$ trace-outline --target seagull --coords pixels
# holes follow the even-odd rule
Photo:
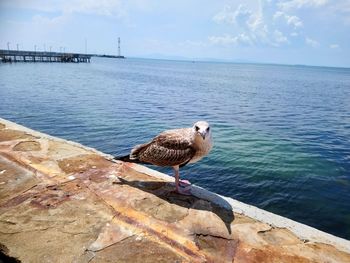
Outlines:
[[[172,167],[174,171],[176,190],[179,194],[191,195],[191,186],[189,181],[185,180],[180,180],[179,175],[179,168],[183,167],[189,163],[194,163],[200,160],[207,155],[213,147],[213,143],[210,125],[205,121],[197,121],[192,127],[167,130],[161,133],[149,142],[144,144],[136,145],[131,151],[129,155],[114,158],[114,159],[128,162],[148,164],[164,167]]]

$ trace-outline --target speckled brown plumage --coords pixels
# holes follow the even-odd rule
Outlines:
[[[130,157],[132,159],[136,159],[142,162],[147,163],[153,164],[159,166],[175,166],[185,164],[191,160],[196,153],[196,149],[193,147],[191,139],[191,128],[186,128],[182,129],[178,129],[166,131],[160,134],[148,143],[136,146],[132,151]]]

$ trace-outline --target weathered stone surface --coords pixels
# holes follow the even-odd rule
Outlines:
[[[91,154],[91,152],[87,150],[77,146],[76,145],[66,144],[59,141],[48,140],[47,143],[47,151],[46,155],[51,159],[57,160],[62,159],[68,158],[80,155],[89,154]]]
[[[87,248],[97,237],[102,228],[111,218],[109,208],[100,203],[92,196],[85,193],[83,195],[67,200],[54,208],[34,205],[32,201],[36,199],[34,196],[20,204],[7,208],[6,212],[0,213],[0,243],[5,245],[9,250],[9,255],[18,259],[24,262],[71,262],[78,255],[83,254]],[[86,202],[86,199],[94,200],[95,202]]]
[[[286,229],[273,228],[266,231],[262,231],[258,232],[258,235],[262,236],[264,240],[268,243],[272,245],[278,246],[291,245],[295,244],[299,244],[302,242],[295,235],[288,230]]]
[[[20,142],[14,146],[13,150],[16,151],[37,151],[41,150],[41,147],[39,142],[35,141],[23,141],[25,142]]]
[[[236,252],[239,241],[237,240],[227,240],[222,238],[209,235],[196,235],[195,240],[195,241],[197,245],[207,256],[207,258],[214,258],[219,261],[224,262],[233,262]]]
[[[37,185],[40,181],[29,171],[17,166],[5,159],[0,156],[0,204],[3,204],[10,199],[19,195],[29,189]]]
[[[151,241],[146,238],[134,237],[130,237],[101,251],[96,253],[95,257],[92,259],[91,263],[116,262],[133,262],[137,263],[172,262],[185,262],[183,258],[175,253],[169,249],[159,245],[158,243]]]
[[[235,254],[234,261],[236,263],[244,263],[248,262],[257,263],[311,263],[322,262],[326,263],[327,262],[320,258],[314,259],[316,258],[307,258],[295,255],[289,255],[287,248],[280,247],[279,249],[275,249],[267,246],[263,247],[254,247],[248,246],[243,243],[239,243],[237,249],[237,253]],[[287,253],[282,252],[286,251]],[[333,261],[336,262],[338,261]]]
[[[88,250],[96,252],[110,246],[123,240],[133,235],[134,235],[134,233],[128,229],[115,223],[112,221],[107,223],[104,227],[96,240],[93,244],[92,243],[88,249]]]
[[[26,133],[22,131],[15,130],[9,129],[0,129],[0,142],[7,141],[22,139],[34,139],[37,138],[33,136]]]
[[[89,155],[84,154],[86,155],[81,155],[64,159],[58,161],[58,164],[62,171],[66,173],[66,174],[73,173],[82,173],[88,171],[86,170],[95,169],[102,169],[112,165],[113,164],[109,161],[100,156],[93,154],[87,154]]]
[[[26,262],[212,262],[350,262],[350,255],[344,249],[317,241],[317,234],[320,239],[324,238],[324,233],[314,231],[316,236],[313,241],[305,241],[286,228],[275,227],[266,222],[261,222],[244,214],[244,208],[240,214],[232,212],[228,202],[220,197],[222,206],[216,203],[193,196],[183,196],[174,192],[174,184],[164,177],[159,177],[151,170],[143,169],[131,164],[110,161],[92,150],[79,145],[45,136],[0,119],[0,145],[0,250],[9,257]]]
[[[148,199],[147,197],[140,200],[135,200],[137,201],[133,204],[135,209],[146,213],[157,219],[171,223],[173,223],[178,221],[182,219],[188,215],[188,209],[182,207],[174,204],[170,204],[167,202],[157,197],[149,198]]]

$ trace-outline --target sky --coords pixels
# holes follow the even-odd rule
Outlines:
[[[228,61],[329,66],[350,67],[350,0],[233,0],[229,1],[209,0],[96,0],[0,0],[0,49],[15,49],[28,50],[50,50],[55,51],[78,52],[85,53],[85,42],[88,53],[117,54],[117,37],[121,38],[122,55],[129,57],[205,60],[223,60]]]

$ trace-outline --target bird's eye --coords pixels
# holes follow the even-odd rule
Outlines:
[[[199,127],[197,126],[195,126],[195,130],[198,131],[199,131]]]
[[[208,133],[210,129],[210,128],[209,126],[206,130],[207,130]]]

